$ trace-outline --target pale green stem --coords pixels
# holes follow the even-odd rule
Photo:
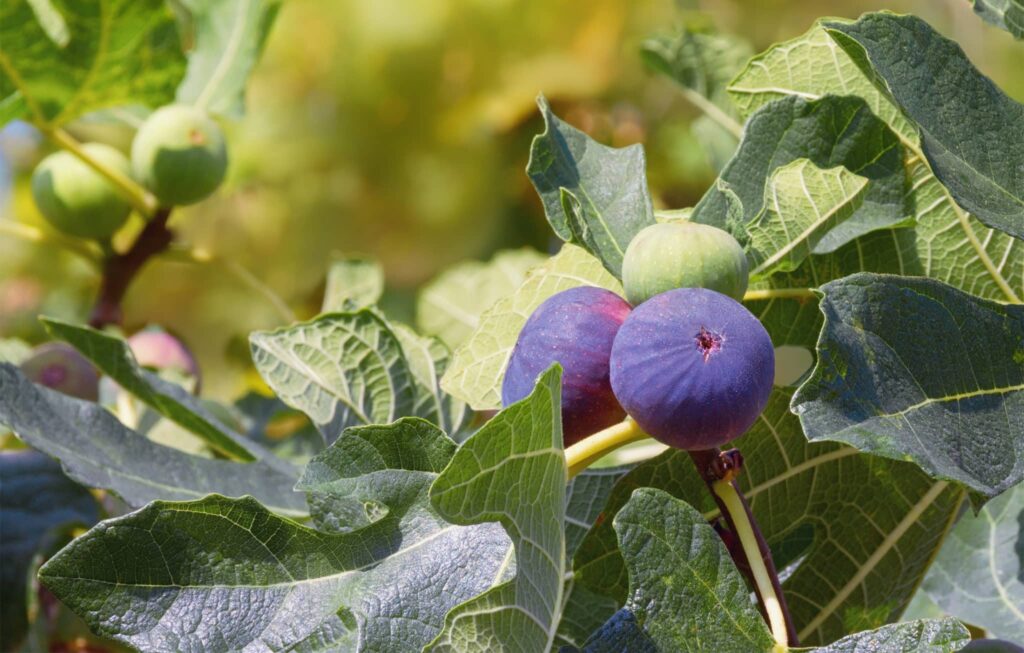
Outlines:
[[[817,296],[812,288],[770,288],[768,289],[761,289],[749,290],[744,294],[743,301],[749,301],[775,299],[813,299]]]
[[[775,651],[788,651],[788,641],[787,626],[780,600],[776,595],[770,574],[765,564],[747,511],[739,495],[731,481],[725,479],[716,481],[712,485],[713,491],[721,500],[724,507],[729,513],[736,530],[736,534],[750,566],[751,573],[763,603],[776,644]]]
[[[119,171],[104,164],[88,154],[80,143],[64,130],[58,127],[39,126],[40,131],[62,148],[67,150],[109,180],[137,211],[147,219],[151,217],[159,206],[155,197],[146,189],[128,176]]]
[[[95,268],[99,268],[102,256],[98,247],[91,246],[91,243],[70,238],[54,233],[48,232],[33,226],[9,220],[0,220],[0,232],[31,242],[39,244],[50,244],[76,254],[87,261]]]
[[[622,422],[602,430],[567,448],[565,452],[570,479],[607,454],[627,444],[650,437],[640,429],[632,419],[628,418]]]

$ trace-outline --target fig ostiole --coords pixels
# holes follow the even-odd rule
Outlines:
[[[622,275],[626,297],[634,307],[661,293],[678,288],[708,288],[741,301],[748,284],[748,263],[742,247],[728,232],[709,225],[683,221],[657,224],[646,227],[631,240],[624,255]]]
[[[561,292],[545,300],[532,314],[521,331],[508,363],[502,387],[502,402],[506,406],[527,396],[541,373],[556,362],[562,365],[562,419],[564,444],[569,446],[596,432],[622,421],[627,416],[613,394],[609,377],[609,359],[616,334],[631,310],[629,304],[614,292],[595,287],[583,286]]]
[[[60,342],[51,342],[38,346],[29,357],[21,363],[20,369],[32,381],[67,395],[94,402],[98,400],[100,376],[98,371],[91,362],[70,345]]]
[[[47,156],[34,169],[31,184],[33,197],[40,212],[49,223],[62,232],[76,237],[102,240],[110,237],[125,223],[131,211],[131,204],[108,179],[70,152],[60,151]],[[89,157],[108,168],[129,176],[130,166],[127,158],[119,150],[101,143],[87,143],[81,148]]]
[[[769,336],[757,318],[735,300],[712,290],[701,288],[680,288],[660,294],[634,308],[617,333],[610,356],[610,379],[613,392],[626,413],[649,435],[670,446],[686,450],[708,449],[723,445],[746,432],[762,411],[771,393],[774,374],[774,350]]]
[[[224,180],[228,159],[225,138],[219,125],[202,110],[187,105],[169,105],[156,110],[138,130],[132,144],[131,163],[134,176],[154,194],[163,206],[176,206],[192,204],[209,196]]]

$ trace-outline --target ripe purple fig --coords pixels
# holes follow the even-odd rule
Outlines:
[[[562,416],[564,445],[569,446],[593,433],[623,420],[626,414],[613,395],[609,379],[609,357],[616,334],[631,310],[629,304],[615,293],[595,287],[583,286],[563,291],[545,300],[532,314],[523,328],[511,355],[502,387],[502,403],[506,406],[527,396],[541,373],[556,362],[562,364]]]
[[[131,336],[127,342],[139,365],[157,370],[169,370],[198,379],[200,374],[197,361],[189,349],[177,338],[161,329],[151,327],[138,332]]]
[[[35,349],[31,356],[22,362],[20,367],[24,374],[32,381],[67,395],[91,401],[98,401],[99,374],[96,368],[80,353],[68,344],[57,342],[50,342],[42,345]]]
[[[701,450],[723,445],[744,433],[762,412],[771,392],[774,373],[774,350],[769,336],[757,318],[738,302],[717,292],[701,288],[681,288],[662,293],[635,308],[623,324],[614,341],[610,362],[610,378],[615,395],[622,406],[644,431],[665,444],[684,450]]]

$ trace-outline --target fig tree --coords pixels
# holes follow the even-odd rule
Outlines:
[[[748,284],[748,270],[746,257],[740,244],[727,232],[712,226],[690,222],[673,222],[651,225],[642,230],[632,239],[624,255],[622,277],[627,299],[635,306],[658,294],[677,288],[692,287],[709,288],[738,300],[742,299]]]
[[[137,361],[141,366],[151,368],[155,370],[169,370],[198,379],[200,373],[197,361],[189,349],[176,337],[159,328],[150,327],[134,334],[127,341],[130,348]]]
[[[595,432],[625,419],[625,413],[612,392],[609,377],[609,358],[616,333],[630,311],[630,305],[615,293],[595,287],[583,286],[563,291],[545,300],[533,313],[524,326],[511,355],[502,386],[502,403],[507,405],[524,398],[531,392],[538,376],[555,362],[562,364],[562,419],[564,444],[568,446]]]
[[[138,130],[133,141],[131,154],[132,168],[137,179],[153,192],[163,206],[185,205],[197,202],[210,195],[223,181],[227,165],[227,154],[224,136],[218,124],[199,108],[182,105],[169,105],[155,111]]]
[[[616,335],[610,356],[610,379],[613,390],[620,404],[645,432],[664,443],[684,450],[699,450],[719,446],[741,435],[751,426],[765,406],[772,388],[774,372],[774,352],[770,338],[758,319],[735,300],[715,291],[701,288],[683,288],[669,291],[653,297],[633,310]]]
[[[38,164],[32,175],[32,194],[41,213],[54,227],[67,234],[81,238],[104,239],[110,236],[124,224],[131,210],[131,205],[105,177],[70,152],[61,151],[49,155]],[[130,175],[130,166],[126,157],[117,149],[101,143],[87,143],[81,148],[95,160],[126,175]]]
[[[31,356],[22,362],[20,367],[24,374],[32,381],[73,397],[94,401],[98,400],[99,374],[96,368],[80,353],[68,344],[57,342],[50,342],[42,345],[35,349]]]

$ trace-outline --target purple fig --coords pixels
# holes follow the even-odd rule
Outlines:
[[[595,287],[583,286],[563,291],[545,300],[532,314],[521,331],[507,367],[502,389],[502,402],[506,406],[527,396],[541,373],[556,362],[562,364],[562,418],[564,444],[569,446],[593,433],[623,420],[625,413],[612,392],[609,377],[609,357],[617,331],[631,311],[629,304],[615,293]]]
[[[622,406],[644,431],[665,444],[684,450],[701,450],[723,445],[744,433],[762,412],[771,392],[774,373],[774,350],[769,336],[757,318],[738,302],[718,292],[701,288],[681,288],[662,293],[635,308],[623,324],[614,341],[610,363],[610,378],[615,395]]]
[[[147,328],[132,335],[127,342],[137,361],[141,366],[158,370],[168,369],[198,379],[200,374],[197,362],[190,350],[177,338],[161,329],[155,328]]]
[[[99,374],[96,368],[80,353],[70,345],[59,342],[50,342],[42,345],[35,349],[31,356],[22,362],[20,367],[24,374],[32,381],[73,397],[94,401],[98,399]]]

